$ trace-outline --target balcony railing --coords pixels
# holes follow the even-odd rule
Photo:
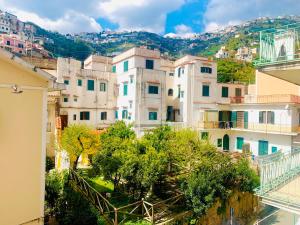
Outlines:
[[[293,126],[289,124],[270,124],[262,123],[264,124],[239,121],[205,121],[199,123],[199,128],[206,129],[239,129],[252,131],[256,131],[270,133],[280,133],[284,134],[295,133],[299,133],[300,131],[300,126]]]
[[[276,29],[274,28],[266,30],[260,32],[260,58],[254,62],[257,67],[268,65],[277,64],[294,61],[300,61],[300,45],[299,41],[300,31],[300,23],[295,23],[293,24],[287,25]]]
[[[291,103],[300,104],[300,96],[287,94],[279,94],[275,95],[261,95],[257,96],[247,95],[243,97],[231,97],[230,99],[232,104],[241,104],[265,103]]]

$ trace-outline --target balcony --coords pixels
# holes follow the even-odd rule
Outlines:
[[[234,130],[238,130],[249,131],[265,133],[269,133],[290,134],[295,134],[300,133],[300,127],[298,126],[292,126],[289,124],[270,124],[262,123],[264,124],[257,123],[253,123],[241,121],[210,121],[199,122],[199,128],[202,129],[213,129]]]
[[[258,95],[260,96],[247,95],[243,97],[232,97],[230,98],[230,102],[233,104],[259,104],[278,103],[285,103],[300,104],[300,96],[287,94],[279,94],[277,95]]]
[[[275,29],[275,28],[266,30],[260,32],[260,58],[254,62],[255,66],[261,71],[275,77],[300,85],[300,79],[298,75],[300,70],[300,45],[299,41],[300,31],[300,22],[292,24]]]

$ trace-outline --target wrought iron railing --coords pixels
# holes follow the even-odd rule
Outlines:
[[[300,149],[298,148],[294,149],[294,147],[291,151],[287,152],[282,152],[280,151],[274,154],[269,155],[260,157],[257,158],[259,164],[260,178],[260,187],[256,191],[257,194],[261,196],[270,191],[275,189],[281,185],[291,180],[296,176],[300,175]]]
[[[295,23],[277,28],[274,28],[266,30],[260,32],[260,58],[254,62],[257,67],[263,66],[294,61],[300,61],[300,44],[299,40],[300,32],[300,23]]]

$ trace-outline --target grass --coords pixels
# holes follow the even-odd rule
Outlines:
[[[99,177],[89,178],[89,182],[91,186],[97,190],[97,191],[101,193],[106,192],[110,193],[114,191],[114,185],[111,181],[107,181],[103,180],[103,177],[101,177],[97,176]]]

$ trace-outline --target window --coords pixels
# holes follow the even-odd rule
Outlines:
[[[157,112],[149,112],[149,120],[157,120]]]
[[[201,132],[201,139],[206,140],[208,140],[208,137],[209,133],[207,132]]]
[[[210,89],[209,85],[203,85],[202,88],[202,96],[207,97],[209,97],[209,89]]]
[[[222,87],[222,97],[224,97],[228,98],[228,87]]]
[[[112,68],[112,72],[115,73],[116,73],[116,65],[113,65]]]
[[[180,77],[181,73],[181,67],[177,69],[179,70],[177,71],[178,73],[178,77]]]
[[[122,119],[127,119],[128,117],[128,111],[127,110],[123,110],[122,113]]]
[[[64,97],[63,100],[65,103],[68,102],[68,98],[66,97]]]
[[[84,111],[80,112],[80,120],[90,120],[90,112],[88,111]]]
[[[80,79],[77,80],[77,85],[80,86],[82,86],[82,80]]]
[[[258,154],[259,156],[264,155],[268,155],[268,141],[259,140],[258,145],[259,150],[258,148]]]
[[[222,147],[222,138],[218,139],[217,140],[217,147]]]
[[[101,112],[100,117],[101,120],[107,120],[107,112]]]
[[[67,85],[69,85],[69,80],[64,80],[64,84]]]
[[[147,58],[146,63],[146,69],[150,69],[153,70],[154,68],[154,61],[152,60],[148,60]]]
[[[130,82],[132,85],[133,81],[133,75],[131,75],[130,78]]]
[[[169,89],[168,92],[168,96],[173,96],[173,89]]]
[[[169,73],[169,76],[174,76],[174,73]]]
[[[87,83],[87,90],[92,91],[94,91],[94,80],[88,80]]]
[[[124,61],[123,66],[124,73],[125,72],[129,71],[128,70],[128,61]]]
[[[201,73],[206,73],[211,74],[212,72],[212,68],[208,67],[201,67]]]
[[[100,83],[100,92],[106,92],[106,83]]]
[[[123,85],[123,96],[127,96],[128,94],[128,85],[129,84],[125,83]]]
[[[115,119],[118,119],[118,110],[116,110],[115,113]]]
[[[275,124],[275,113],[272,111],[268,111],[267,114],[267,123],[270,124]]]
[[[6,44],[10,46],[10,41],[7,41]]]
[[[238,150],[242,150],[242,149],[244,142],[244,138],[240,137],[237,137],[237,148]]]
[[[77,115],[75,114],[73,114],[73,120],[76,121],[77,117]]]
[[[74,97],[74,102],[77,102],[77,97]]]
[[[184,91],[181,91],[181,98],[185,97],[184,96]]]
[[[266,111],[259,111],[259,122],[260,124],[265,123],[266,123]]]
[[[181,87],[182,86],[178,85],[178,98],[180,98],[180,93]]]
[[[158,94],[158,86],[154,86],[150,85],[148,87],[148,93],[151,94]]]
[[[278,151],[277,148],[278,147],[272,146],[272,153],[276,153]]]

